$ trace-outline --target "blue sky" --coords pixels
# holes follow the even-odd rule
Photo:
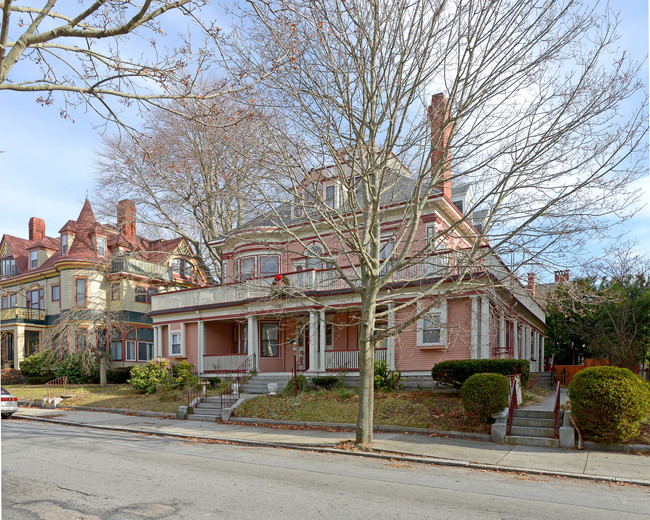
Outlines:
[[[0,149],[5,153],[0,153],[0,232],[27,238],[27,225],[30,218],[36,216],[45,219],[47,235],[55,236],[66,221],[77,216],[88,191],[92,202],[94,185],[93,176],[96,153],[101,147],[101,138],[94,126],[102,123],[97,117],[80,109],[70,112],[74,123],[60,117],[57,105],[42,108],[35,100],[39,95],[0,92]],[[646,0],[619,0],[613,3],[614,8],[621,11],[622,20],[620,45],[628,50],[636,59],[644,59],[648,53],[648,5]],[[640,199],[648,204],[624,227],[627,240],[635,240],[650,257],[650,175],[637,184],[643,191]],[[648,68],[646,63],[644,78],[648,83]]]

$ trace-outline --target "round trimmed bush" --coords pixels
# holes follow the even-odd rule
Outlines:
[[[572,415],[585,437],[598,442],[625,442],[639,436],[641,424],[650,417],[650,385],[627,369],[607,366],[586,368],[576,374],[569,386],[569,395]]]
[[[484,419],[488,419],[492,415],[501,411],[508,406],[508,401],[510,388],[510,384],[508,378],[501,374],[493,373],[484,373],[480,374],[474,374],[467,379],[460,390],[462,404],[466,411],[479,413]]]

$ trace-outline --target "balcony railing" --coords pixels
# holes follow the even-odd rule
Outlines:
[[[0,320],[4,321],[19,320],[45,320],[45,310],[19,307],[4,308],[0,310]]]
[[[111,273],[118,273],[122,272],[134,275],[172,282],[174,276],[170,267],[134,258],[126,257],[120,257],[111,260]]]
[[[331,371],[342,371],[359,370],[359,350],[333,350],[325,352],[325,369]],[[387,361],[387,349],[375,349],[374,354],[375,361]]]
[[[352,266],[339,271],[335,269],[311,270],[298,271],[282,275],[283,279],[279,284],[275,276],[251,279],[245,281],[187,291],[173,292],[155,295],[152,301],[152,311],[228,303],[257,298],[270,298],[316,292],[333,292],[347,290],[361,286],[360,271]],[[398,270],[391,278],[390,283],[415,283],[436,278],[441,278],[483,272],[487,269],[485,259],[475,261],[467,268],[467,259],[463,258],[460,253],[453,252],[436,255]]]

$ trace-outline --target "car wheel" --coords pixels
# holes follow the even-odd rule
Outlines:
[[[1,414],[2,418],[5,419],[10,417],[12,415],[10,414]]]

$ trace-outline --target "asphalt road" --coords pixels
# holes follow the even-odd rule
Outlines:
[[[644,487],[443,467],[283,449],[243,447],[225,444],[194,443],[149,436],[105,432],[89,429],[3,419],[1,432],[2,448],[2,516],[3,520],[40,519],[44,520],[145,519],[209,519],[260,518],[264,520],[301,518],[364,519],[542,519],[570,518],[607,519],[650,518],[650,488]]]

